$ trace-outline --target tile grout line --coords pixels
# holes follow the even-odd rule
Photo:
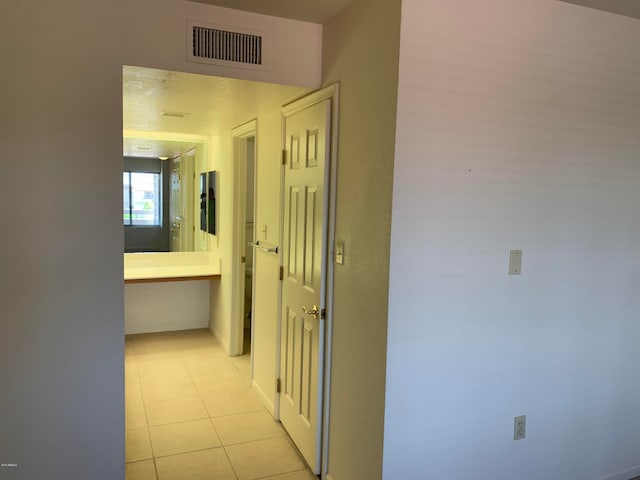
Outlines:
[[[238,473],[230,458],[227,448],[280,438],[284,438],[288,445],[292,447],[295,454],[302,463],[302,468],[257,477],[253,480],[268,479],[275,476],[298,472],[310,472],[304,460],[284,429],[279,428],[279,433],[262,438],[227,444],[224,443],[215,424],[215,418],[225,418],[266,412],[276,426],[280,426],[279,422],[274,421],[269,412],[263,405],[261,409],[212,416],[207,408],[202,396],[202,392],[194,380],[195,376],[187,365],[187,358],[198,359],[196,352],[200,351],[199,347],[191,347],[179,346],[175,335],[162,334],[152,338],[139,337],[140,342],[144,339],[145,346],[153,352],[155,341],[166,342],[167,335],[174,346],[161,353],[174,354],[178,356],[180,364],[186,368],[191,384],[197,393],[196,397],[204,408],[207,416],[202,418],[185,420],[154,425],[150,425],[147,405],[148,401],[142,390],[142,381],[138,366],[138,356],[137,342],[132,339],[132,345],[134,352],[133,358],[136,363],[136,375],[139,391],[142,401],[148,438],[150,445],[156,480],[159,476],[157,459],[222,448],[226,459],[236,479],[240,478]],[[156,456],[150,431],[152,427],[159,427],[171,425],[177,425],[204,420],[207,417],[220,444],[218,447],[201,448],[193,450],[166,455]],[[244,376],[238,363],[229,358],[233,367],[232,371],[235,375],[239,375],[243,383],[252,391],[251,385]],[[226,396],[229,392],[225,390],[219,393]],[[201,338],[199,334],[192,338]],[[157,360],[150,360],[151,365]]]

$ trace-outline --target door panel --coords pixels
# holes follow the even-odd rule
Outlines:
[[[288,266],[287,270],[288,274],[288,281],[297,282],[296,276],[298,260],[298,211],[299,187],[291,187],[289,196],[288,221],[285,225],[287,226],[287,232],[288,242],[284,245],[287,245],[288,250]]]
[[[315,243],[316,239],[316,220],[318,212],[317,197],[318,192],[317,187],[307,187],[306,198],[305,227],[304,269],[303,270],[303,285],[312,293],[317,290],[314,280],[318,280],[315,276],[318,272],[318,267],[315,263],[315,257],[318,252],[317,247]]]
[[[325,100],[287,117],[285,123],[285,144],[288,148],[284,177],[284,190],[283,255],[285,276],[282,288],[281,346],[280,365],[283,389],[280,405],[280,419],[298,448],[311,467],[319,474],[320,452],[322,381],[319,368],[322,363],[324,320],[321,313],[325,309],[324,287],[326,280],[326,252],[327,196],[325,191],[328,175],[330,100]]]

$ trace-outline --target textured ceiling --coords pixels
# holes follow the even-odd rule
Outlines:
[[[172,158],[192,148],[198,141],[196,136],[209,136],[227,132],[231,129],[256,117],[258,112],[277,109],[286,103],[303,95],[309,90],[304,88],[233,79],[127,66],[123,68],[123,126],[125,131],[124,154],[128,156],[167,156]]]
[[[317,23],[324,23],[342,10],[355,0],[194,0],[196,2],[242,10],[269,15]]]

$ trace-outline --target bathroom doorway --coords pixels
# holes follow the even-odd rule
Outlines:
[[[232,135],[234,139],[234,163],[236,192],[235,196],[236,203],[235,207],[236,217],[243,220],[236,223],[238,227],[236,231],[234,265],[239,265],[239,270],[236,276],[236,294],[233,302],[235,313],[233,317],[236,340],[234,353],[238,355],[246,354],[251,351],[251,336],[254,307],[253,297],[254,281],[254,250],[251,245],[256,242],[255,222],[256,164],[256,134],[257,122],[253,120],[232,130]]]
[[[252,316],[253,304],[252,300],[253,282],[253,249],[250,244],[255,238],[254,231],[254,201],[255,179],[254,175],[255,171],[255,137],[250,137],[246,139],[246,179],[245,183],[246,187],[245,218],[245,285],[244,287],[245,297],[243,316],[244,320],[243,341],[243,353],[245,353],[250,349]]]

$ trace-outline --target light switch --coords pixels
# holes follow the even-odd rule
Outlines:
[[[345,264],[344,263],[344,243],[342,242],[337,242],[335,246],[335,263],[341,265]]]
[[[510,250],[509,271],[509,275],[520,275],[522,266],[522,250]]]

